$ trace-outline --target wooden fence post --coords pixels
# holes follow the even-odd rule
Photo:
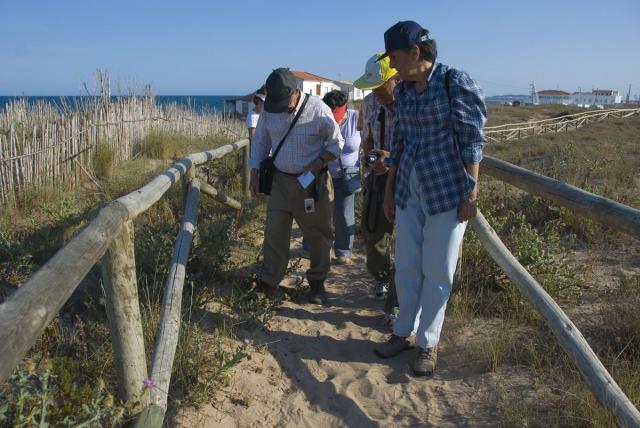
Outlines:
[[[126,401],[135,401],[141,399],[143,387],[143,382],[148,376],[137,286],[134,251],[134,231],[132,221],[125,221],[103,257],[102,268],[103,283],[106,296],[105,303],[111,331],[112,341],[120,398]]]
[[[249,187],[250,185],[250,175],[251,173],[249,165],[250,153],[250,143],[242,149],[243,157],[242,161],[243,165],[242,164],[243,169],[242,184],[243,188],[242,188],[244,196],[248,198],[251,196]]]

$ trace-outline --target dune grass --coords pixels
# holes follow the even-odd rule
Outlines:
[[[127,421],[135,404],[117,401],[113,358],[98,264],[89,274],[10,379],[0,386],[0,425],[34,425],[44,423],[58,425],[117,426]],[[253,219],[252,205],[248,205],[243,220],[235,212],[203,196],[201,200],[198,230],[198,245],[194,245],[188,267],[180,335],[169,394],[169,419],[179,406],[198,406],[210,401],[218,387],[226,382],[233,367],[250,354],[252,348],[238,339],[238,327],[222,318],[210,324],[201,321],[211,317],[209,310],[213,302],[228,302],[228,296],[218,295],[213,283],[222,283],[242,301],[242,317],[255,320],[254,327],[259,329],[272,315],[273,303],[267,299],[256,299],[241,291],[242,277],[231,274],[239,268],[232,256],[231,248],[242,228],[252,228],[245,219]],[[44,263],[88,221],[107,202],[140,187],[163,170],[176,158],[189,153],[215,148],[230,141],[228,137],[194,138],[177,138],[173,135],[153,135],[148,138],[152,145],[169,145],[164,151],[143,153],[107,174],[108,156],[100,158],[106,174],[101,174],[101,190],[85,192],[33,190],[34,194],[0,216],[0,302],[6,298]],[[159,318],[164,280],[182,214],[182,186],[176,185],[159,201],[135,220],[135,243],[136,267],[147,356],[149,363]],[[234,153],[207,165],[211,178],[220,190],[241,199],[240,153]],[[156,159],[150,156],[170,153],[169,159]]]
[[[640,358],[639,351],[640,313],[637,309],[640,297],[640,276],[636,270],[622,269],[623,262],[640,257],[640,243],[634,239],[493,179],[482,176],[480,208],[512,253],[562,307],[581,330],[603,363],[634,404],[640,408]],[[482,361],[486,371],[496,373],[498,381],[498,410],[504,426],[559,426],[616,427],[615,419],[596,399],[582,379],[580,373],[557,343],[541,319],[485,252],[470,230],[464,244],[462,276],[460,285],[452,297],[449,312],[464,325],[480,318],[493,321],[492,334],[473,341],[468,348],[469,360]],[[567,133],[545,135],[487,146],[486,153],[640,209],[640,118],[634,116],[623,120],[615,119],[591,124],[581,129]],[[619,275],[610,279],[597,271],[607,267],[612,257],[619,257]],[[495,122],[513,122],[513,117],[500,117],[508,110],[524,111],[510,107],[491,107],[490,113],[497,113]],[[559,113],[556,109],[529,108],[537,117]],[[514,371],[526,381],[514,381]]]

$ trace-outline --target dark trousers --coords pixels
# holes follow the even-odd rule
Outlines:
[[[385,307],[385,313],[392,313],[398,307],[394,279],[394,269],[390,252],[393,229],[393,224],[388,221],[384,214],[383,205],[386,182],[388,174],[378,175],[371,173],[364,179],[363,194],[363,207],[361,228],[366,250],[366,263],[368,272],[378,281],[389,283],[390,287]]]

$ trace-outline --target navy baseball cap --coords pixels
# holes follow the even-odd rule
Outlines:
[[[414,21],[400,21],[384,32],[385,52],[378,60],[379,61],[388,56],[391,51],[399,49],[407,49],[421,42],[428,40],[428,31]]]
[[[281,113],[286,112],[292,95],[297,87],[296,79],[291,71],[287,68],[280,68],[273,70],[266,80],[266,86],[267,94],[264,106],[264,108],[267,112],[274,113]]]

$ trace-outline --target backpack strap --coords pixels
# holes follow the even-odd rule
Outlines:
[[[450,68],[445,72],[444,83],[445,89],[450,106],[451,106],[451,102],[450,87],[451,76],[455,70],[456,69]]]

